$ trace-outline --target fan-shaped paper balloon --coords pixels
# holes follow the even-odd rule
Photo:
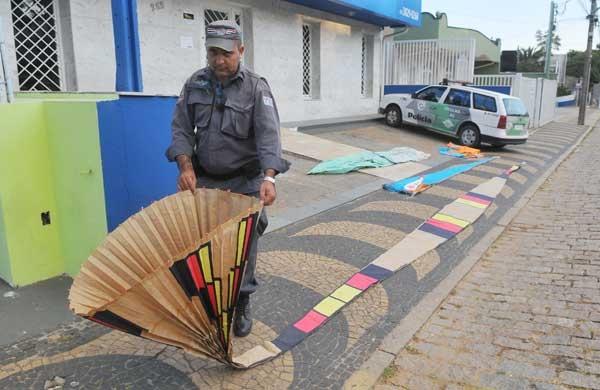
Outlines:
[[[194,194],[188,191],[169,196],[135,214],[107,236],[105,240],[91,255],[83,265],[72,286],[69,297],[71,309],[77,314],[108,326],[139,336],[182,348],[232,365],[231,326],[251,242],[262,206],[257,198],[216,190],[197,189]]]

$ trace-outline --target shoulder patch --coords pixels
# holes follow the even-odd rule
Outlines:
[[[267,96],[263,96],[263,103],[267,106],[274,107],[273,103],[273,99],[272,98]]]

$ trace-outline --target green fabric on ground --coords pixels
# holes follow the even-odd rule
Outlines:
[[[380,156],[374,152],[363,152],[330,160],[324,161],[320,163],[309,171],[308,174],[342,174],[365,168],[376,168],[389,166],[394,164],[389,160]]]
[[[390,150],[381,152],[373,152],[367,151],[321,162],[309,171],[308,174],[343,174],[367,168],[379,168],[410,161],[418,161],[430,158],[429,154],[407,147],[397,147]]]

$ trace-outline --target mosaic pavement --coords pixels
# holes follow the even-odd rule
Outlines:
[[[22,341],[0,350],[0,389],[44,388],[45,381],[57,376],[65,380],[63,388],[187,389],[192,388],[254,389],[261,388],[283,389],[338,388],[368,357],[382,340],[426,293],[432,290],[461,260],[468,251],[497,221],[558,156],[582,134],[586,128],[553,123],[535,132],[525,146],[486,150],[487,154],[502,157],[436,186],[413,198],[381,190],[269,234],[262,239],[257,271],[262,288],[253,296],[254,330],[248,338],[234,340],[234,348],[240,352],[274,337],[354,273],[390,248],[437,210],[480,183],[496,175],[515,163],[527,162],[523,169],[512,175],[496,201],[476,223],[437,249],[423,256],[362,296],[344,309],[323,327],[291,351],[259,367],[245,371],[234,370],[211,360],[190,355],[176,349],[107,329],[83,320],[62,327],[50,333]]]

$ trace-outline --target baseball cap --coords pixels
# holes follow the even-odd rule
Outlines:
[[[237,41],[241,41],[241,31],[240,27],[236,22],[227,20],[221,20],[210,23],[206,28],[206,41],[205,45],[207,48],[216,47],[229,52],[233,51]]]

